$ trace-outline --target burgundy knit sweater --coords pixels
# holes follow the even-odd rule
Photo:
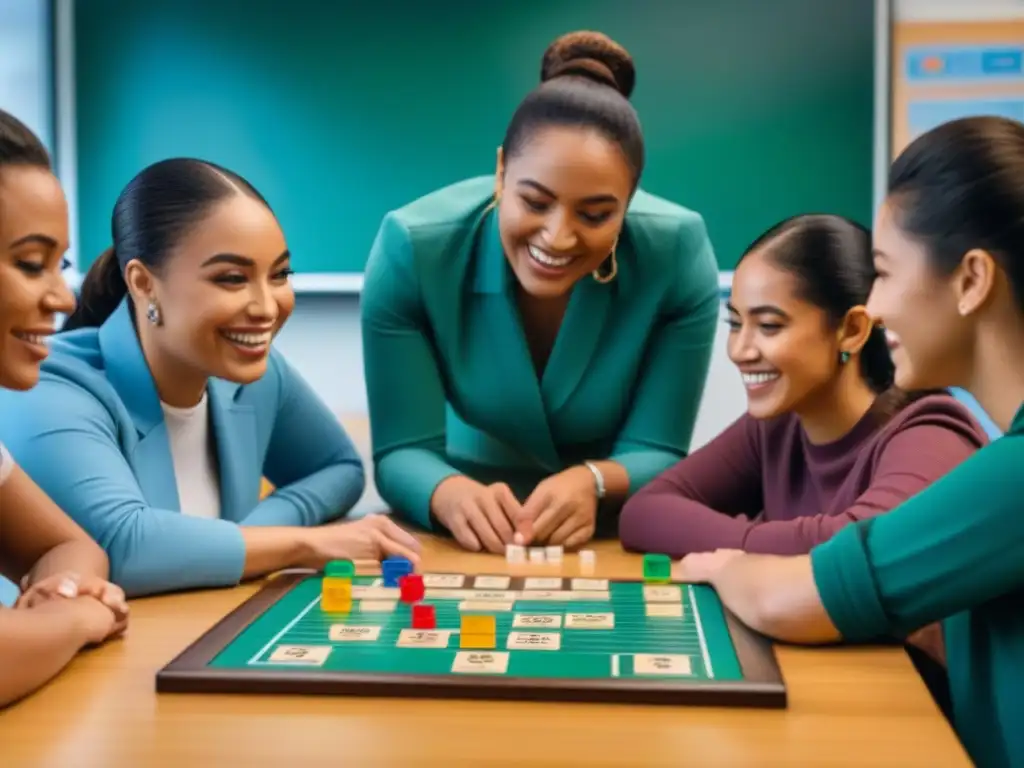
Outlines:
[[[716,438],[651,481],[623,505],[618,533],[625,549],[681,557],[688,553],[726,548],[773,554],[803,554],[827,539],[846,524],[886,512],[952,469],[988,441],[983,428],[952,395],[928,394],[884,421],[873,407],[847,435],[829,444],[811,444],[796,417],[792,413],[762,422],[745,414]]]

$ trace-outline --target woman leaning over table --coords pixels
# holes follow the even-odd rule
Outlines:
[[[579,547],[603,527],[613,533],[616,514],[627,496],[687,453],[705,381],[720,308],[716,262],[700,215],[638,189],[644,162],[644,143],[637,115],[628,100],[636,75],[628,53],[602,34],[578,32],[557,39],[544,54],[541,84],[520,103],[506,131],[494,175],[461,181],[386,215],[367,263],[362,306],[364,353],[377,483],[383,499],[400,514],[426,527],[446,528],[465,549],[501,552],[521,532],[524,542]]]
[[[128,611],[122,590],[108,582],[108,562],[102,550],[46,496],[0,444],[0,573],[23,588],[13,608],[0,607],[0,706],[8,705],[32,693],[60,672],[83,647],[117,637],[126,627]],[[33,388],[39,379],[39,365],[48,353],[43,338],[52,332],[57,314],[72,311],[75,301],[63,278],[64,253],[68,246],[67,205],[59,182],[52,172],[49,155],[39,139],[15,117],[0,110],[0,387],[21,392]]]
[[[271,344],[294,308],[290,256],[283,233],[267,202],[241,177],[209,162],[173,158],[153,164],[132,179],[116,201],[112,222],[113,246],[88,270],[78,307],[53,345],[39,385],[30,392],[0,396],[0,423],[9,448],[35,480],[108,552],[113,579],[131,595],[227,585],[286,567],[319,567],[332,558],[378,558],[393,552],[417,559],[417,541],[382,515],[336,524],[359,499],[365,483],[361,460],[338,420]],[[267,499],[259,499],[261,475],[277,487]]]
[[[979,767],[1024,765],[1024,513],[1024,361],[1024,124],[999,118],[977,117],[948,122],[917,138],[894,163],[875,231],[876,281],[867,307],[886,327],[896,369],[896,384],[905,389],[958,386],[972,394],[1005,434],[888,514],[847,526],[806,555],[794,557],[747,554],[731,550],[689,555],[682,560],[683,579],[709,581],[736,616],[758,631],[793,643],[864,641],[903,634],[928,648],[947,670],[954,725],[968,752]]]

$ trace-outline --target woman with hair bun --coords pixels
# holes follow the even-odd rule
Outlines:
[[[385,215],[368,261],[362,299],[363,338],[376,478],[381,496],[398,513],[425,527],[446,530],[466,549],[500,552],[513,542],[578,547],[606,528],[613,532],[616,514],[629,495],[687,453],[704,387],[720,309],[717,266],[701,215],[639,189],[646,153],[639,119],[629,100],[636,79],[633,61],[621,46],[598,32],[574,32],[557,39],[542,56],[541,82],[516,108],[498,153],[496,173],[444,187]]]

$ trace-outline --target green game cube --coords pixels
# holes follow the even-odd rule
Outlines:
[[[328,563],[325,570],[325,575],[329,577],[334,577],[351,578],[355,576],[355,568],[354,563],[350,560],[335,560]]]
[[[667,555],[653,554],[644,555],[643,572],[644,580],[650,582],[668,582],[671,578],[671,560]]]

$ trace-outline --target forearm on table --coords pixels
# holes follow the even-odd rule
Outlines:
[[[106,554],[93,540],[77,539],[64,542],[54,547],[42,556],[31,568],[28,586],[57,573],[72,571],[83,576],[96,576],[103,579],[109,579],[109,564]]]
[[[841,640],[839,633],[827,615],[816,588],[810,556],[783,557],[772,555],[742,554],[727,563],[710,581],[725,606],[745,624],[758,632],[782,641],[805,644],[822,644]]]
[[[252,579],[287,568],[312,566],[311,559],[311,533],[308,529],[293,527],[242,527],[242,535],[245,545],[245,562],[242,576],[243,580]]]
[[[626,504],[621,515],[619,533],[623,546],[632,551],[656,552],[678,558],[693,552],[704,552],[719,549],[739,549],[752,524],[746,516],[734,516],[722,513],[697,502],[674,493],[641,491]]]
[[[735,547],[753,553],[784,555],[800,555],[808,553],[816,546],[829,540],[840,530],[846,526],[885,513],[881,510],[858,507],[849,509],[834,515],[820,514],[801,516],[788,520],[779,520],[751,523],[741,540]],[[724,547],[729,545],[718,545]]]
[[[76,617],[72,602],[67,601],[67,610],[0,609],[0,656],[4,661],[4,668],[0,678],[0,706],[6,706],[34,692],[58,674],[86,643],[86,631]]]

